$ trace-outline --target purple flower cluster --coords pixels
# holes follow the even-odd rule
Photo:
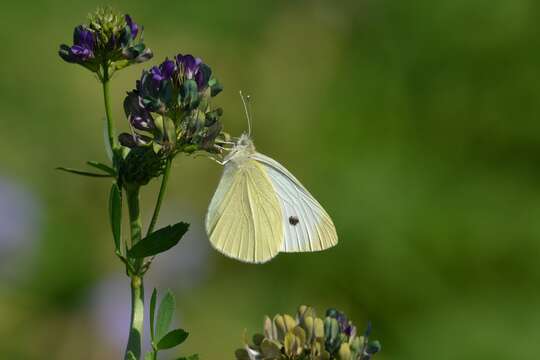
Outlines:
[[[129,15],[117,15],[108,10],[100,10],[91,16],[89,24],[80,25],[75,28],[72,47],[62,43],[59,52],[60,57],[67,62],[79,64],[94,72],[98,72],[101,66],[112,66],[112,71],[120,69],[134,63],[139,63],[150,59],[153,55],[151,50],[146,47],[142,41],[142,33],[138,24],[134,22]]]
[[[152,145],[170,154],[190,149],[195,150],[207,150],[213,147],[213,141],[221,132],[219,117],[222,113],[221,109],[210,110],[209,100],[223,89],[212,75],[211,68],[200,59],[189,54],[185,55],[179,54],[171,59],[167,58],[159,65],[143,71],[141,77],[136,83],[136,88],[128,93],[124,101],[124,109],[130,125],[133,130],[131,134],[125,133],[120,135],[119,140],[122,145],[129,147]]]

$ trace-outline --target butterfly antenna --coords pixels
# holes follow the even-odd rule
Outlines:
[[[248,136],[251,136],[251,99],[250,95],[244,96],[241,90],[239,92],[244,108],[248,124]]]

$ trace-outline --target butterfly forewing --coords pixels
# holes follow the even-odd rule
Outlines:
[[[284,239],[280,252],[307,252],[324,250],[337,244],[337,235],[335,227],[330,217],[318,202],[300,182],[283,166],[269,157],[259,153],[255,153],[250,157],[260,163],[264,168],[269,177],[281,207],[283,219],[282,224]]]
[[[260,263],[265,262],[276,256],[281,249],[284,237],[282,230],[282,220],[283,216],[279,200],[269,176],[261,164],[256,161],[247,158],[240,162],[229,161],[225,166],[223,175],[209,207],[206,220],[206,229],[212,244],[217,250],[230,257],[243,261],[253,263]]]

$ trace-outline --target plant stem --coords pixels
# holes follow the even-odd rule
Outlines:
[[[142,226],[140,213],[139,198],[139,192],[140,188],[138,185],[134,186],[128,186],[126,190],[127,196],[127,201],[129,213],[130,228],[131,236],[131,247],[141,240],[142,234]]]
[[[172,159],[169,157],[167,160],[161,184],[160,189],[156,203],[151,221],[149,227],[147,231],[147,237],[154,230],[159,214],[162,203],[167,186],[170,172],[171,168]]]
[[[104,101],[107,123],[107,133],[110,147],[114,154],[117,148],[114,121],[112,117],[112,111],[110,101],[110,77],[108,65],[107,63],[103,63],[103,71],[102,82]]]
[[[144,317],[144,293],[143,278],[134,274],[131,278],[131,319],[129,337],[124,360],[130,360],[127,353],[132,352],[136,359],[140,359]]]
[[[135,259],[133,266],[135,273],[131,275],[131,290],[132,302],[130,329],[128,342],[125,354],[125,359],[128,359],[128,353],[131,351],[138,360],[141,354],[141,346],[143,331],[144,309],[144,293],[143,280],[142,276],[138,274],[142,263],[142,259]],[[141,240],[142,232],[142,227],[139,203],[139,186],[128,187],[126,190],[127,196],[127,202],[129,210],[129,215],[131,238],[131,247]]]

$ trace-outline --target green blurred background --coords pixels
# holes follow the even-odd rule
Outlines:
[[[246,328],[250,334],[261,329],[264,314],[295,311],[297,304],[308,303],[322,310],[333,305],[348,313],[362,328],[368,319],[373,322],[373,336],[384,344],[378,359],[530,359],[540,357],[540,264],[540,70],[540,5],[536,0],[352,1],[263,1],[231,0],[222,2],[184,1],[112,1],[108,3],[145,26],[145,40],[156,56],[147,67],[179,52],[196,54],[210,64],[226,90],[213,102],[226,110],[223,119],[227,131],[238,136],[247,127],[237,90],[252,94],[254,101],[254,136],[259,150],[279,160],[298,176],[333,216],[341,240],[337,247],[318,254],[282,254],[266,265],[252,266],[229,260],[211,249],[202,227],[205,211],[219,179],[221,168],[206,158],[180,158],[175,163],[161,224],[186,219],[192,222],[192,232],[171,255],[160,257],[148,276],[148,286],[171,289],[178,297],[178,323],[192,333],[181,353],[199,352],[202,359],[232,359]],[[119,359],[127,336],[129,305],[128,280],[114,255],[105,208],[110,181],[83,178],[53,171],[57,165],[81,167],[85,160],[106,161],[102,133],[104,113],[99,84],[84,68],[63,63],[56,53],[60,43],[71,43],[72,29],[102,2],[33,1],[4,1],[0,17],[1,71],[0,94],[0,352],[5,359]],[[126,128],[121,102],[144,68],[140,64],[118,73],[112,85],[115,114],[121,128]],[[157,181],[144,192],[145,218],[149,219]]]

